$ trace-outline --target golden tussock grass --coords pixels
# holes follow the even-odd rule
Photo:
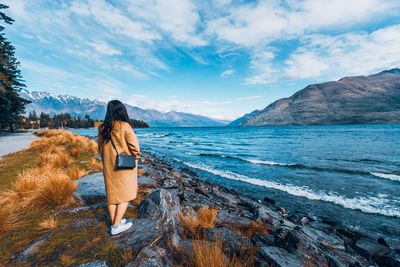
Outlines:
[[[141,169],[138,169],[138,175],[141,176],[146,176],[147,172]]]
[[[45,206],[53,206],[67,203],[72,202],[73,198],[73,194],[77,187],[76,183],[72,179],[66,175],[61,173],[49,173],[38,191],[38,193],[33,200],[33,205],[38,207]]]
[[[53,230],[57,229],[57,221],[54,217],[50,217],[46,219],[45,219],[39,223],[39,228],[42,229],[49,230]]]
[[[87,173],[86,171],[80,168],[76,165],[74,165],[68,169],[68,175],[72,180],[76,180],[86,175]]]
[[[88,140],[86,144],[87,148],[89,152],[95,154],[99,152],[97,151],[99,151],[97,142],[96,142],[92,140]]]
[[[86,166],[86,168],[93,171],[94,172],[98,172],[103,170],[103,163],[100,161],[94,158],[91,158],[88,162]]]
[[[2,205],[0,208],[0,240],[1,240],[4,234],[8,232],[26,225],[27,224],[27,220],[25,218],[21,218],[21,211],[12,205]]]
[[[195,216],[190,214],[186,216],[180,211],[180,225],[185,229],[185,233],[182,235],[188,234],[197,239],[202,239],[204,234],[205,230],[211,228],[215,226],[215,221],[218,211],[215,209],[207,207],[202,207],[197,211]]]
[[[229,259],[223,252],[221,238],[217,238],[215,242],[210,242],[203,240],[197,241],[192,243],[194,255],[189,264],[192,266],[201,267],[222,267],[229,266],[236,267],[243,266],[241,262],[235,257]]]
[[[60,261],[62,266],[70,266],[75,265],[76,261],[76,259],[74,257],[67,255],[64,254],[60,256]]]
[[[78,158],[80,153],[81,153],[82,149],[78,147],[72,147],[69,151],[70,155],[74,158],[76,159]]]

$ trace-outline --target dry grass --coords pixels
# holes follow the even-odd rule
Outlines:
[[[190,266],[203,267],[213,267],[238,266],[243,266],[241,262],[235,257],[231,258],[231,259],[226,256],[223,252],[222,247],[222,243],[219,237],[218,239],[217,237],[216,242],[210,242],[202,240],[193,242],[193,249],[194,255],[190,262]]]
[[[138,175],[141,176],[146,176],[147,174],[147,172],[141,169],[138,169]]]
[[[67,255],[64,254],[60,256],[60,261],[62,266],[71,266],[75,264],[76,263],[76,259],[74,257]]]
[[[204,234],[206,229],[211,228],[215,226],[215,221],[218,211],[215,209],[207,207],[203,207],[197,211],[195,216],[190,214],[186,216],[180,211],[180,217],[181,221],[180,224],[185,230],[183,236],[188,235],[193,238],[198,239],[203,239]]]
[[[21,212],[20,210],[16,210],[12,205],[5,205],[0,208],[0,240],[1,240],[4,234],[21,227],[26,225],[27,221],[23,217],[21,220]]]
[[[43,183],[43,184],[38,191],[38,193],[33,200],[33,204],[38,207],[43,206],[53,206],[67,203],[73,201],[73,194],[77,187],[76,183],[72,179],[66,175],[61,173],[49,173],[46,180]]]
[[[76,159],[78,158],[80,153],[82,152],[82,149],[78,147],[72,147],[69,151],[70,155],[74,158]]]
[[[70,169],[69,167],[68,173],[69,177],[73,180],[76,180],[86,175],[87,173],[86,171],[80,168],[76,165],[73,165]]]
[[[86,144],[87,148],[89,152],[94,154],[98,153],[99,149],[98,150],[98,145],[95,141],[91,140],[88,140]]]
[[[53,230],[57,229],[57,220],[53,217],[49,217],[51,218],[48,218],[39,223],[39,228],[42,229],[49,230]]]
[[[97,160],[98,159],[92,158],[91,158],[87,164],[87,166],[86,164],[87,169],[92,170],[94,172],[99,172],[103,170],[103,166],[102,162]]]
[[[127,248],[129,249],[124,249],[121,253],[121,258],[126,262],[131,262],[134,258],[134,254],[131,248]]]

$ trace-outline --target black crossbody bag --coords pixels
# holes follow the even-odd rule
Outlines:
[[[136,166],[136,160],[135,156],[131,155],[125,155],[119,154],[116,148],[111,136],[110,136],[112,144],[117,154],[116,157],[116,168],[119,169],[134,169]]]

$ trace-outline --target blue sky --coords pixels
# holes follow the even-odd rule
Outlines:
[[[153,108],[163,111],[176,110],[209,116],[214,118],[232,120],[255,109],[261,109],[279,98],[287,97],[309,84],[333,80],[352,75],[365,75],[400,66],[400,2],[396,0],[320,0],[288,1],[170,0],[7,0],[2,2],[10,6],[7,13],[17,21],[6,29],[7,38],[14,44],[28,90],[44,90],[56,94],[69,94],[80,97],[97,98],[105,101],[117,99],[142,108]]]

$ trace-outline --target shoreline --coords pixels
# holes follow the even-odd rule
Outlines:
[[[8,260],[8,264],[26,263],[32,265],[77,265],[86,263],[105,266],[157,266],[196,265],[195,259],[201,257],[213,262],[220,258],[225,263],[217,266],[235,265],[251,266],[395,266],[400,264],[400,242],[383,238],[374,239],[369,234],[353,230],[329,221],[314,220],[306,216],[286,214],[285,210],[272,204],[273,200],[269,199],[260,200],[228,188],[216,182],[203,181],[189,168],[176,169],[168,162],[168,158],[159,157],[149,151],[143,150],[139,163],[139,185],[137,198],[130,202],[126,216],[133,219],[134,227],[117,236],[111,236],[106,232],[110,224],[107,209],[102,173],[97,171],[86,170],[90,174],[77,179],[78,188],[75,192],[75,202],[49,210],[51,217],[47,230],[35,233],[21,251],[13,251]],[[90,136],[91,143],[96,137]],[[87,164],[86,160],[78,164]],[[31,227],[37,227],[34,223]],[[218,255],[213,254],[216,250]]]
[[[229,189],[220,184],[201,180],[195,173],[188,168],[183,168],[181,171],[184,177],[188,178],[187,182],[183,182],[183,187],[178,186],[179,190],[185,191],[185,186],[195,189],[191,193],[202,199],[204,203],[196,203],[200,205],[203,204],[215,205],[239,215],[235,220],[240,221],[244,218],[257,220],[268,217],[274,220],[266,222],[272,229],[273,240],[268,236],[269,240],[257,241],[258,245],[267,247],[276,246],[285,250],[281,256],[288,252],[295,254],[297,258],[310,253],[305,250],[297,250],[290,247],[294,246],[298,249],[301,247],[312,247],[320,249],[321,258],[325,257],[330,258],[328,261],[331,265],[332,255],[362,259],[359,263],[363,266],[367,264],[376,264],[386,266],[391,266],[400,262],[398,258],[400,254],[400,242],[397,240],[386,240],[382,238],[375,239],[367,233],[348,228],[333,221],[314,220],[307,216],[299,216],[295,214],[286,214],[284,209],[274,205],[272,199],[267,199],[263,201],[241,193],[236,190]],[[159,169],[173,171],[177,171],[166,162],[150,152],[144,151],[147,159],[149,158],[157,164],[152,165],[155,170]],[[282,245],[279,234],[283,230],[286,239],[287,235],[291,236],[294,240],[286,240]],[[158,176],[159,182],[164,187],[169,188],[168,182],[163,182],[162,174],[152,171]],[[268,264],[279,264],[269,258]],[[212,200],[218,198],[226,200],[222,202]],[[338,261],[331,266],[341,266]],[[144,170],[152,170],[146,164]],[[351,264],[348,261],[346,265]],[[179,196],[181,199],[182,193]]]

